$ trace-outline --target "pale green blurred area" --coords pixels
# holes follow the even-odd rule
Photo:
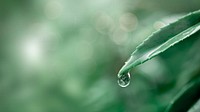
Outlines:
[[[176,87],[176,75],[181,73],[182,67],[176,67],[181,65],[184,59],[178,57],[185,51],[173,49],[167,55],[163,54],[163,57],[158,57],[133,70],[132,75],[131,84],[126,88],[122,88],[117,85],[117,72],[138,44],[154,31],[177,19],[181,15],[199,9],[200,0],[194,0],[189,1],[185,0],[173,0],[163,1],[157,0],[153,1],[145,0],[47,0],[2,0],[0,3],[0,111],[3,112],[152,112],[163,111],[178,89],[171,88],[179,88],[184,83],[188,81],[188,75],[183,76]],[[198,68],[190,70],[190,74]],[[194,48],[199,49],[199,43]],[[177,60],[181,64],[176,65]],[[196,66],[200,65],[196,62]]]

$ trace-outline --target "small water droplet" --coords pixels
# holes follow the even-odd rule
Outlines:
[[[118,78],[118,85],[122,87],[127,87],[130,83],[130,73],[129,72],[127,73],[121,74]]]

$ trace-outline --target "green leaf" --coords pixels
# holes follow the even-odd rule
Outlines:
[[[163,52],[174,45],[187,38],[194,34],[200,30],[200,10],[187,14],[187,15],[173,23],[170,24],[163,28],[162,28],[148,37],[145,41],[140,44],[132,54],[128,61],[125,64],[120,70],[118,74],[118,77],[120,77],[124,74],[128,72],[130,69],[147,61],[151,59],[157,55]]]
[[[190,108],[188,112],[200,112],[200,98],[193,106],[191,109]]]
[[[200,78],[196,79],[196,80],[189,83],[179,92],[171,102],[165,112],[185,112],[189,110],[195,102],[197,102],[200,97]]]

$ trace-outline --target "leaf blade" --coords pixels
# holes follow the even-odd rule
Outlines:
[[[188,112],[199,112],[200,110],[200,99],[192,106],[193,107],[189,109]]]
[[[200,30],[200,10],[196,11],[187,15],[173,23],[163,28],[156,32],[151,35],[138,46],[135,51],[134,51],[129,59],[125,64],[120,70],[118,74],[118,77],[120,77],[123,73],[128,72],[131,68],[143,63],[151,59],[157,55],[163,52],[174,45],[187,38],[194,34]]]
[[[196,79],[196,80],[189,83],[184,87],[182,89],[175,97],[170,103],[165,111],[166,112],[185,112],[189,110],[192,106],[193,104],[194,106],[195,102],[197,102],[200,97],[200,78]]]

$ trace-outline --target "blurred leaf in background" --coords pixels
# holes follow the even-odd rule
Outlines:
[[[185,0],[173,0],[163,1],[157,0],[153,1],[143,0],[84,0],[80,1],[66,0],[36,0],[32,1],[22,0],[2,0],[0,3],[0,100],[0,111],[5,112],[134,112],[157,112],[164,111],[169,102],[180,89],[185,84],[199,73],[200,54],[198,53],[200,38],[191,38],[177,46],[170,49],[159,56],[138,67],[133,71],[134,75],[130,86],[126,88],[122,88],[117,85],[117,73],[120,68],[129,55],[139,43],[140,43],[152,32],[176,20],[184,14],[199,9],[200,0],[194,0],[189,1]]]

